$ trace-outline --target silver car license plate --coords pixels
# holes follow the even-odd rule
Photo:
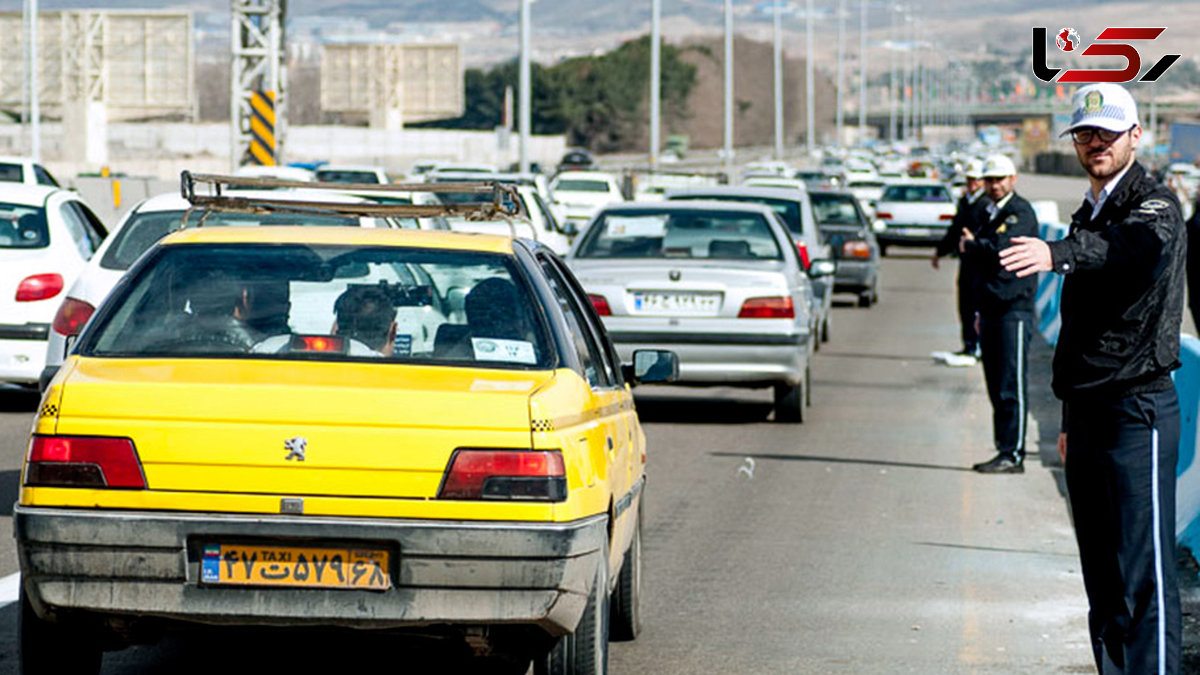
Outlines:
[[[715,316],[720,311],[721,293],[659,292],[633,292],[632,305],[634,313],[652,315],[709,316]]]

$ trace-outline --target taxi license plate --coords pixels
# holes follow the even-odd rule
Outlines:
[[[635,311],[639,313],[674,315],[714,315],[718,313],[720,307],[721,295],[717,293],[670,293],[636,292],[633,296],[633,306]]]
[[[343,547],[302,547],[244,544],[204,544],[201,567],[201,582],[205,584],[272,586],[385,590],[391,587],[389,572],[389,554],[386,550]]]

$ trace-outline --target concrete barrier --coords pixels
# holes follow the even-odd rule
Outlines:
[[[1037,328],[1049,345],[1056,345],[1061,323],[1059,308],[1063,276],[1052,272],[1045,272],[1038,275],[1038,286],[1035,298],[1035,307]],[[1068,226],[1061,223],[1051,222],[1040,223],[1039,235],[1043,240],[1054,241],[1064,238],[1068,231]]]
[[[1197,419],[1200,414],[1200,339],[1185,334],[1181,341],[1181,355],[1182,367],[1174,373],[1175,385],[1179,397],[1181,420],[1181,434],[1176,472],[1177,480],[1176,536],[1179,543],[1188,549],[1195,555],[1200,554],[1200,464],[1196,462],[1198,424]]]

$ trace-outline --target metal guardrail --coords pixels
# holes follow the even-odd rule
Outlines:
[[[214,174],[195,174],[185,170],[181,174],[181,196],[193,206],[190,210],[263,213],[320,213],[380,217],[454,217],[472,221],[528,219],[528,215],[514,185],[493,181],[443,183],[377,184],[307,182],[255,177],[243,177]],[[492,200],[463,204],[424,204],[362,203],[288,199],[284,191],[279,198],[265,196],[238,194],[237,190],[319,190],[368,198],[373,194],[383,197],[390,194],[415,192],[490,195]]]

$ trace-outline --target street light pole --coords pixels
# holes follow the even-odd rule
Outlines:
[[[38,73],[38,41],[39,37],[38,24],[38,0],[26,0],[24,7],[26,23],[26,73],[29,101],[30,147],[30,155],[34,161],[40,161],[40,103]]]
[[[728,168],[733,166],[733,136],[734,132],[733,125],[733,44],[732,0],[725,0],[724,9],[724,132],[724,163]]]
[[[868,40],[867,36],[868,26],[868,0],[860,0],[860,26],[859,69],[860,73],[859,92],[858,137],[858,144],[862,145],[866,139],[866,119],[867,91],[869,71],[868,64]]]
[[[774,115],[775,141],[774,152],[776,160],[782,160],[784,153],[784,118],[782,43],[781,16],[781,0],[775,0],[774,5],[774,42],[773,46],[774,86]]]
[[[892,54],[889,59],[890,65],[889,90],[889,142],[894,144],[897,139],[898,89],[898,72],[896,55]],[[896,46],[896,16],[900,6],[894,4],[889,6],[889,36],[888,41],[893,51]]]
[[[814,59],[813,0],[806,0],[806,138],[806,148],[809,158],[813,156],[815,149],[815,133],[814,70]]]
[[[836,140],[835,144],[838,148],[842,145],[844,136],[844,63],[845,41],[845,0],[838,0],[838,29],[836,82]]]
[[[520,0],[520,44],[519,71],[519,171],[525,173],[530,171],[530,163],[529,150],[531,131],[531,65],[530,60],[531,24],[531,4],[534,0]]]
[[[650,77],[651,83],[650,118],[650,165],[652,169],[657,167],[659,162],[661,123],[661,0],[652,0],[651,43],[651,70]]]

